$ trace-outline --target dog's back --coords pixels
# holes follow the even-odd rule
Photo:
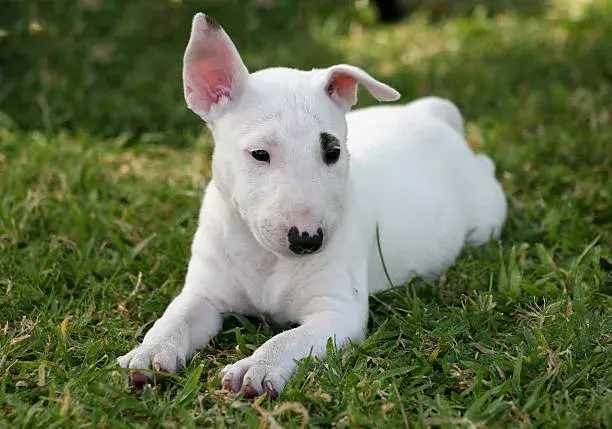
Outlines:
[[[355,110],[347,115],[349,149],[351,153],[351,176],[365,199],[369,199],[371,218],[367,222],[379,225],[383,256],[394,283],[400,283],[415,275],[426,277],[437,274],[454,261],[464,244],[481,244],[499,235],[506,214],[506,198],[494,176],[495,168],[493,162],[484,155],[474,155],[464,138],[464,122],[458,108],[452,102],[436,97],[425,97],[405,105],[379,106]],[[376,247],[370,259],[370,291],[375,292],[389,285],[380,263],[380,256]]]

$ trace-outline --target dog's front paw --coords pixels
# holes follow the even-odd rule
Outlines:
[[[281,375],[278,367],[265,362],[259,361],[249,357],[227,366],[218,374],[223,388],[235,392],[241,392],[247,397],[251,398],[266,393],[268,397],[272,398],[276,397],[283,388],[286,380]]]
[[[164,375],[158,375],[146,370],[151,369],[160,372],[174,373],[179,369],[185,365],[185,357],[179,353],[175,346],[168,344],[154,344],[143,344],[117,359],[120,366],[130,370],[130,384],[139,387],[151,382],[154,384],[165,381]]]

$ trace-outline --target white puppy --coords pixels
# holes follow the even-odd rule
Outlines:
[[[191,34],[184,58],[183,80],[187,106],[207,122],[215,139],[213,178],[206,188],[184,288],[150,330],[141,345],[117,360],[122,367],[132,369],[132,382],[143,385],[152,375],[147,369],[175,372],[220,330],[223,313],[236,312],[254,316],[266,313],[279,322],[296,322],[299,326],[271,338],[250,356],[224,368],[220,374],[223,387],[252,396],[259,394],[277,395],[296,368],[296,362],[311,353],[323,357],[329,337],[338,344],[363,341],[368,315],[368,296],[415,276],[430,277],[439,274],[453,263],[465,243],[480,244],[499,234],[506,217],[506,199],[494,175],[494,163],[484,155],[474,155],[463,138],[463,119],[453,103],[431,96],[406,105],[367,108],[346,114],[355,103],[359,83],[381,102],[397,100],[400,94],[355,66],[341,65],[307,71],[276,67],[249,74],[230,38],[219,25],[202,13],[193,18]],[[389,277],[382,267],[381,252]]]

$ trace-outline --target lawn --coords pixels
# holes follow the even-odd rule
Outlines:
[[[431,21],[425,9],[394,25],[378,25],[367,2],[277,1],[269,7],[253,1],[70,0],[8,1],[0,18],[0,127],[0,428],[153,427],[332,427],[612,427],[612,3],[604,1],[554,1],[548,7],[536,1],[489,1],[496,8],[474,7],[457,0],[456,14]],[[216,374],[224,365],[246,356],[283,327],[230,315],[221,334],[166,386],[131,390],[114,360],[134,347],[182,286],[203,187],[210,175],[211,139],[200,121],[184,105],[179,71],[192,15],[199,10],[210,13],[230,33],[250,70],[279,65],[309,68],[344,62],[359,65],[401,91],[403,102],[431,93],[455,100],[466,117],[468,143],[494,158],[509,201],[509,217],[502,238],[479,249],[468,248],[440,280],[417,289],[409,283],[372,298],[368,340],[342,351],[330,350],[326,360],[306,359],[277,400],[255,402],[221,391]],[[374,102],[363,90],[360,107]]]

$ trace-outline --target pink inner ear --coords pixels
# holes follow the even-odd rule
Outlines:
[[[201,58],[188,65],[186,70],[185,89],[185,95],[196,109],[206,111],[210,110],[211,106],[219,102],[222,98],[226,98],[228,101],[232,99],[232,72],[222,55],[221,57]]]
[[[239,97],[239,92],[247,77],[248,72],[232,42],[218,24],[201,14],[197,14],[194,18],[190,39],[185,53],[183,71],[184,94],[189,107],[206,120],[213,119],[210,115],[213,107],[224,101],[231,101]]]
[[[224,97],[231,101],[231,88],[232,78],[227,69],[219,68],[214,59],[201,59],[196,62],[192,73],[193,82],[200,90],[200,94],[209,109],[212,104],[218,103],[221,98]],[[194,88],[188,87],[193,91]]]
[[[400,94],[395,90],[387,85],[375,79],[360,68],[354,66],[342,64],[329,67],[324,75],[327,82],[326,86],[326,90],[329,96],[342,108],[347,109],[356,104],[357,100],[357,93],[358,85],[361,84],[379,101],[394,101],[400,98]]]
[[[353,77],[349,75],[337,73],[333,77],[327,87],[327,93],[331,96],[335,93],[337,93],[339,97],[350,102],[355,98],[358,81]]]

